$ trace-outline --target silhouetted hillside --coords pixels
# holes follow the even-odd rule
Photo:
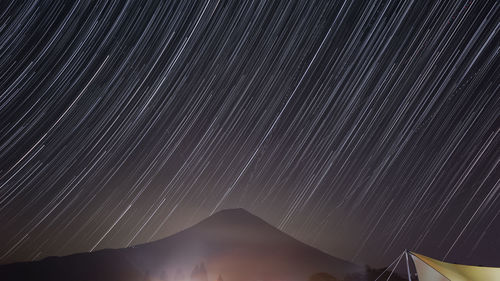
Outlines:
[[[49,280],[53,281],[64,280],[120,281],[137,280],[174,280],[178,278],[186,280],[193,278],[204,280],[205,270],[209,280],[215,280],[221,275],[227,281],[281,280],[300,281],[306,280],[314,272],[326,272],[339,279],[349,274],[363,271],[362,267],[334,257],[307,245],[289,236],[257,217],[242,209],[231,209],[222,211],[181,232],[161,240],[124,249],[106,250],[63,257],[49,258],[37,262],[17,263],[0,267],[1,279],[6,281],[23,280]]]

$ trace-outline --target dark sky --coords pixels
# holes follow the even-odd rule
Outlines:
[[[295,237],[338,257],[379,266],[388,264],[406,248],[447,261],[500,266],[500,60],[500,5],[498,1],[240,1],[115,1],[0,2],[0,263],[113,247],[117,248],[156,240],[183,229],[223,208],[243,207]]]

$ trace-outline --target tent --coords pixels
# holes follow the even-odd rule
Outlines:
[[[443,262],[423,255],[411,252],[407,252],[406,255],[411,257],[415,265],[419,281],[500,281],[500,268],[464,265]]]

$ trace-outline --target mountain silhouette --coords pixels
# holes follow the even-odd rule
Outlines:
[[[39,261],[18,263],[0,266],[0,275],[5,281],[30,280],[36,281],[40,280],[108,281],[169,280],[190,281],[195,275],[197,280],[206,274],[209,280],[216,280],[221,274],[226,281],[283,280],[306,280],[312,274],[318,272],[327,272],[338,278],[343,278],[346,274],[363,271],[362,267],[327,254],[303,243],[282,232],[258,217],[242,209],[229,209],[218,212],[193,226],[164,239],[123,249],[109,249],[61,257],[51,257]]]

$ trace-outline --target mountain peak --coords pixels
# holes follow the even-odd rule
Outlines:
[[[255,218],[261,220],[259,217],[253,214],[247,210],[243,208],[231,208],[227,209],[224,209],[214,213],[209,217],[222,216],[231,216],[246,217],[250,217]]]
[[[246,210],[242,208],[234,208],[232,209],[224,209],[215,213],[201,221],[201,222],[196,225],[205,227],[208,226],[223,228],[232,227],[230,228],[239,227],[264,227],[268,227],[275,228],[259,217]]]
[[[224,213],[234,213],[245,214],[255,216],[252,213],[247,210],[243,208],[230,208],[226,209],[223,209],[215,213],[214,216],[215,214]]]

